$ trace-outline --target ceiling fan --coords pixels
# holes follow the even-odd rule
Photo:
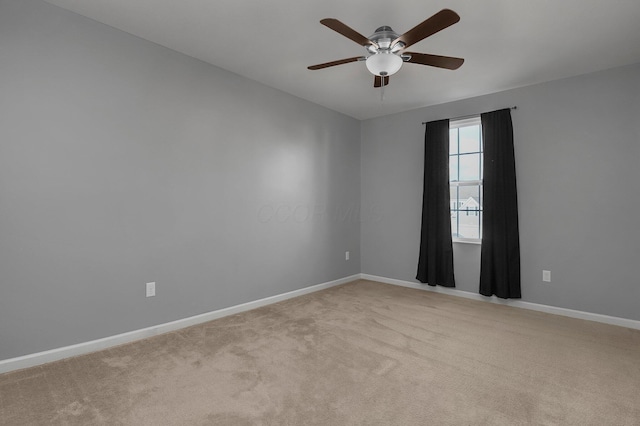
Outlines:
[[[358,61],[365,61],[368,69],[374,76],[374,87],[383,87],[389,84],[389,77],[398,71],[404,62],[455,70],[463,64],[464,59],[459,58],[403,51],[408,47],[458,22],[460,18],[456,12],[448,9],[443,9],[402,35],[398,35],[388,26],[379,27],[371,36],[367,38],[338,20],[332,18],[322,19],[320,23],[363,46],[367,51],[366,56],[358,56],[315,65],[307,67],[311,70],[316,70]]]

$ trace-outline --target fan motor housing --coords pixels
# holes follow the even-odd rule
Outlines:
[[[392,42],[400,36],[389,26],[382,26],[377,28],[375,32],[368,38],[375,44],[367,46],[367,50],[371,53],[376,53],[380,50],[390,50]],[[400,50],[404,45],[401,41],[394,46],[394,51]],[[379,49],[375,47],[377,45]]]

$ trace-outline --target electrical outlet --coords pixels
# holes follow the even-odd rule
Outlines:
[[[551,282],[551,272],[548,270],[543,270],[542,279],[545,282]]]
[[[156,295],[156,283],[154,282],[148,282],[150,283],[146,283],[146,297],[151,297]]]
[[[345,259],[347,262],[350,258],[350,253],[351,252],[347,251],[345,253]]]

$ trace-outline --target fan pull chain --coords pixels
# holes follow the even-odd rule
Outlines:
[[[384,100],[384,96],[385,82],[385,78],[383,75],[381,78],[381,102],[385,101]]]

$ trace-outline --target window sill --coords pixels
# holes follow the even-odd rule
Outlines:
[[[469,239],[453,238],[453,243],[473,244],[477,245],[481,245],[482,241],[478,239]]]

